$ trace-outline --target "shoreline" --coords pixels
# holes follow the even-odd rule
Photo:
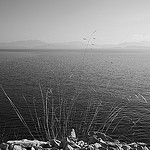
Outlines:
[[[65,150],[107,150],[135,150],[133,149],[140,150],[149,150],[150,148],[148,144],[141,142],[135,142],[129,143],[121,142],[118,140],[113,139],[110,137],[101,132],[89,132],[86,138],[84,139],[78,139],[74,130],[73,128],[69,136],[65,137],[60,140],[56,139],[51,139],[45,142],[46,141],[32,140],[23,139],[21,140],[14,140],[8,141],[5,143],[1,143],[0,145],[0,149],[3,150],[40,150],[44,149],[49,150],[56,150],[60,149]]]

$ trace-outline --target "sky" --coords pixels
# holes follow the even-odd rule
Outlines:
[[[48,42],[55,43],[74,41],[83,41],[83,38],[89,38],[96,29],[96,32],[91,36],[96,39],[92,43],[99,44],[114,44],[124,42],[144,41],[142,40],[150,41],[150,0],[0,0],[0,42],[7,42],[25,40],[40,40]]]

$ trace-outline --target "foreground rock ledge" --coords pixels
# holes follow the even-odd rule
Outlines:
[[[129,143],[129,144],[115,140],[110,137],[105,135],[104,133],[98,132],[90,132],[87,137],[87,138],[81,140],[77,138],[74,130],[73,129],[70,136],[64,138],[60,141],[56,139],[51,139],[50,141],[44,142],[45,141],[31,140],[24,139],[22,140],[16,140],[8,141],[5,143],[1,143],[0,146],[0,150],[55,150],[59,149],[66,150],[150,150],[150,147],[145,143],[139,142]]]

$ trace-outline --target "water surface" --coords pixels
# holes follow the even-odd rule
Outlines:
[[[48,88],[52,90],[54,100],[55,98],[54,108],[57,108],[61,99],[65,100],[66,105],[69,105],[65,109],[64,119],[66,117],[69,106],[73,102],[72,100],[76,97],[70,118],[70,122],[69,126],[75,128],[82,135],[90,124],[90,130],[100,130],[113,137],[128,141],[139,141],[148,142],[150,137],[149,119],[150,111],[150,107],[149,103],[150,97],[150,57],[149,53],[103,53],[105,52],[97,53],[87,53],[83,63],[83,52],[53,51],[50,52],[0,52],[0,83],[16,106],[24,118],[27,124],[34,135],[38,139],[42,138],[41,133],[45,139],[44,129],[38,134],[34,126],[39,127],[36,119],[37,115],[42,125],[43,110],[41,94],[39,86],[40,84],[42,86],[43,94],[45,95]],[[1,119],[0,124],[1,128],[0,129],[1,141],[5,141],[9,139],[28,138],[32,138],[28,131],[19,119],[2,90],[0,90],[0,117]],[[29,110],[23,97],[25,97],[34,119],[34,123],[31,117]],[[92,122],[92,119],[97,109],[97,114]],[[111,110],[112,112],[112,121],[109,117]],[[91,106],[86,115],[87,106]],[[59,120],[59,108],[56,114]],[[105,122],[107,126],[103,126]],[[82,120],[84,123],[80,124]],[[86,120],[82,119],[86,117]],[[102,104],[97,107],[101,103]]]

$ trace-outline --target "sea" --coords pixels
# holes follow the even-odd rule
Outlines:
[[[18,51],[2,50],[0,53],[0,142],[4,142],[9,140],[24,139],[29,139],[48,140],[48,138],[61,138],[69,135],[71,128],[75,129],[77,136],[81,137],[85,136],[88,132],[93,131],[102,132],[110,136],[115,139],[129,143],[134,142],[150,142],[150,52],[136,51],[109,51],[111,50],[101,51],[59,50],[43,51],[45,50],[22,50]]]

